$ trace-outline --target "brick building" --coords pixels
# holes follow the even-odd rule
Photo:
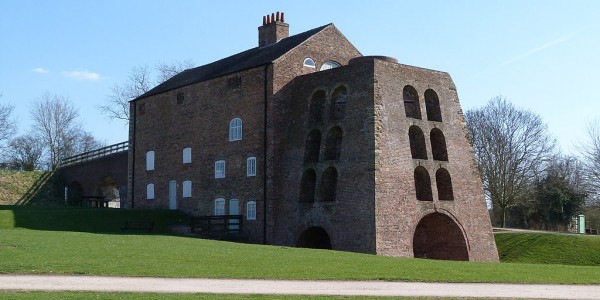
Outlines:
[[[447,73],[399,64],[394,58],[363,56],[332,23],[292,36],[282,14],[263,17],[257,47],[206,65],[184,71],[131,102],[129,177],[131,207],[179,209],[195,215],[242,214],[244,229],[251,242],[343,250],[384,255],[482,261],[497,261],[498,257],[480,181],[455,86]]]

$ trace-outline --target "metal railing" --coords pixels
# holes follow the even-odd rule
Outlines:
[[[60,168],[65,166],[75,164],[92,160],[100,158],[109,155],[122,152],[124,151],[128,151],[129,147],[129,143],[127,142],[120,143],[108,146],[80,154],[62,159],[61,161]]]

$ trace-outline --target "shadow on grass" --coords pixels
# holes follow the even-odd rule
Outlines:
[[[36,230],[67,231],[97,233],[122,233],[121,229],[127,221],[151,221],[155,222],[154,230],[148,234],[173,234],[167,227],[174,225],[184,225],[190,223],[190,217],[178,211],[164,210],[151,210],[96,208],[64,207],[12,206],[0,206],[0,229],[23,228]],[[144,234],[149,232],[136,230],[129,233]]]

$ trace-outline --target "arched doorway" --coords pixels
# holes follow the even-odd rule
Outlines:
[[[83,188],[82,186],[79,182],[75,181],[68,184],[67,189],[67,203],[70,205],[80,205],[82,200],[83,192]]]
[[[424,258],[450,260],[462,260],[467,261],[469,260],[466,242],[460,227],[447,215],[440,213],[432,213],[422,218],[416,228],[413,239],[413,250],[415,258]]]
[[[330,238],[326,231],[320,227],[311,227],[302,232],[299,238],[296,246],[302,248],[325,249],[332,249]]]
[[[115,180],[112,176],[104,176],[97,184],[97,192],[99,196],[103,196],[108,203],[108,207],[119,208],[120,206],[120,196],[118,186]]]

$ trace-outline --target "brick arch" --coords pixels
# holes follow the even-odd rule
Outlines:
[[[412,159],[427,159],[427,154],[425,141],[425,137],[423,132],[417,125],[413,125],[409,127],[409,141]]]
[[[339,126],[335,126],[330,128],[327,134],[325,143],[325,147],[324,160],[336,160],[340,158],[341,152],[341,148],[343,132]]]
[[[403,89],[403,99],[405,112],[405,116],[409,118],[421,119],[421,113],[419,100],[418,93],[414,87],[407,84]]]
[[[444,134],[441,130],[437,128],[433,128],[430,133],[430,139],[432,151],[433,159],[440,161],[448,161],[448,156],[446,143]]]
[[[439,98],[437,94],[434,90],[430,89],[429,89],[427,90],[426,90],[424,95],[425,99],[427,118],[429,121],[433,121],[442,122],[442,118],[440,106],[439,102]]]
[[[451,177],[447,169],[443,168],[439,168],[436,172],[436,184],[438,192],[438,200],[454,200],[452,183],[451,181]]]
[[[67,202],[72,205],[79,203],[81,201],[81,197],[84,196],[84,192],[83,187],[80,182],[76,181],[73,181],[67,184]]]
[[[307,169],[303,174],[301,180],[300,187],[299,202],[312,203],[315,201],[316,181],[316,172],[312,169]]]
[[[110,175],[102,177],[97,181],[96,186],[96,195],[105,197],[105,199],[109,201],[120,202],[119,186],[116,181],[114,177]]]
[[[346,109],[348,94],[348,88],[344,85],[338,85],[333,91],[331,96],[330,109],[330,120],[339,120],[344,118]]]
[[[465,237],[464,231],[455,219],[441,212],[432,212],[422,217],[415,228],[413,238],[413,253],[415,258],[423,258],[449,260],[459,260],[468,261],[469,257],[468,242]]]
[[[316,90],[312,95],[309,105],[309,123],[317,123],[322,122],[323,113],[323,109],[326,102],[326,92],[323,90]]]
[[[321,133],[319,129],[314,129],[309,132],[307,137],[305,145],[304,162],[307,163],[315,163],[319,161],[319,156],[321,144]]]
[[[414,179],[416,195],[417,200],[424,201],[433,201],[433,198],[431,186],[431,180],[429,174],[425,168],[419,165],[414,171]]]
[[[312,226],[303,231],[297,239],[296,246],[302,248],[325,249],[332,249],[331,239],[329,235],[322,227]]]

